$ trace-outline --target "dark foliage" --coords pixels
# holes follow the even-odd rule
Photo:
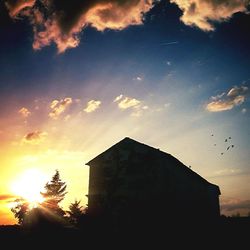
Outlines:
[[[11,209],[11,210],[14,214],[15,218],[17,219],[19,224],[22,225],[25,221],[25,219],[29,211],[29,204],[26,200],[22,198],[19,198],[14,201],[17,204],[12,208]]]
[[[86,211],[84,209],[80,204],[81,201],[75,200],[75,202],[70,204],[69,209],[69,211],[67,211],[69,222],[73,225],[77,227],[79,227],[83,219],[86,215]]]

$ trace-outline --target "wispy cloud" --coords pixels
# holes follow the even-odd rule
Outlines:
[[[129,97],[126,97],[122,95],[121,95],[117,97],[116,97],[114,101],[114,102],[118,102],[118,106],[121,110],[122,109],[134,108],[141,104],[140,103],[142,102],[137,99]]]
[[[245,114],[247,111],[246,107],[245,109],[244,107],[241,111],[242,114]]]
[[[243,174],[243,171],[241,169],[229,168],[224,168],[226,169],[222,169],[215,172],[215,175],[218,176],[232,176],[236,175]]]
[[[49,118],[50,117],[54,119],[57,119],[72,103],[72,98],[68,97],[60,100],[53,100],[50,105],[51,111],[49,114]]]
[[[242,210],[245,210],[250,211],[250,200],[234,199],[226,199],[221,201],[221,207],[222,213],[234,212]]]
[[[116,102],[122,99],[123,97],[122,93],[121,95],[117,96],[113,101],[114,102]]]
[[[220,22],[225,21],[231,18],[235,13],[240,12],[248,13],[247,6],[249,6],[249,0],[208,0],[170,0],[171,3],[174,3],[182,10],[183,14],[181,17],[181,21],[187,25],[191,26],[195,26],[205,31],[211,31],[215,29],[213,24],[216,20],[216,22]]]
[[[224,92],[215,96],[212,96],[211,99],[215,101],[216,101],[222,98],[226,93]]]
[[[227,96],[231,97],[233,97],[231,98],[236,97],[240,95],[245,95],[247,94],[249,89],[248,88],[247,86],[243,86],[237,87],[239,86],[234,86],[232,89],[231,88],[227,94]]]
[[[139,105],[137,106],[135,106],[132,113],[131,112],[131,116],[135,117],[139,117],[142,116],[144,111],[149,109],[149,107],[145,105],[146,106]]]
[[[164,106],[164,108],[169,108],[171,105],[171,103],[166,103],[162,106]]]
[[[138,107],[138,105],[142,102],[137,99],[128,97],[124,97],[124,99],[123,99],[119,102],[118,107],[121,109],[125,109]]]
[[[138,117],[142,115],[144,111],[148,110],[149,108],[147,105],[143,104],[143,102],[142,101],[135,98],[130,97],[126,96],[125,96],[121,94],[121,95],[118,96],[112,101],[117,103],[119,109],[123,110],[127,110],[128,109],[132,110],[131,115],[131,116]]]
[[[236,168],[229,168],[231,167],[227,168],[220,169],[214,172],[213,173],[209,178],[217,178],[228,177],[244,175],[249,175],[250,173],[248,170],[244,170]]]
[[[174,42],[168,42],[162,43],[159,45],[163,46],[166,46],[180,43],[177,41],[172,41]]]
[[[48,135],[47,132],[35,131],[33,132],[28,133],[23,137],[22,142],[22,143],[36,145],[40,144],[47,136]]]
[[[212,96],[211,98],[211,102],[209,102],[206,106],[206,110],[210,112],[219,112],[233,109],[235,106],[239,106],[240,105],[244,102],[247,97],[249,93],[249,90],[247,86],[243,86],[237,87],[239,86],[235,86],[229,90],[227,94],[223,93],[220,94],[216,96]]]
[[[137,76],[132,79],[135,81],[142,81],[143,79],[141,76]]]
[[[90,100],[87,104],[86,108],[83,110],[87,113],[89,113],[93,112],[100,107],[101,103],[101,101],[97,100]]]
[[[67,114],[64,118],[64,121],[68,121],[71,117],[72,116],[68,114],[68,116]]]
[[[31,113],[27,108],[23,107],[22,108],[18,110],[18,113],[22,115],[22,117],[26,118],[31,115]]]

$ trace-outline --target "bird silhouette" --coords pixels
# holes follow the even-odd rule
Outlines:
[[[232,148],[236,147],[232,144],[231,145],[229,143],[231,142],[232,143],[232,138],[233,137],[229,136],[225,138],[224,139],[224,143],[226,143],[226,148],[225,146],[224,152],[221,152],[220,155],[223,155],[227,153],[227,151],[230,151],[230,147]],[[218,143],[215,143],[211,144],[215,147],[216,146],[220,146],[220,143],[216,142]],[[212,133],[211,132],[210,136],[214,137],[214,134]]]

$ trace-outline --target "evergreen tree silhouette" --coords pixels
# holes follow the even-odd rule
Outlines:
[[[44,202],[41,204],[43,208],[49,210],[47,211],[51,213],[54,215],[58,216],[63,217],[65,214],[64,210],[59,206],[59,204],[64,198],[66,194],[66,190],[67,184],[66,186],[65,182],[61,181],[59,172],[57,169],[56,172],[53,176],[51,181],[46,183],[45,188],[44,186],[45,191],[40,194],[44,197]]]
[[[70,223],[71,223],[76,226],[78,225],[81,219],[84,214],[84,211],[83,206],[80,205],[80,202],[82,201],[75,200],[75,202],[70,204],[69,209],[70,210],[66,212],[69,214],[69,219]]]

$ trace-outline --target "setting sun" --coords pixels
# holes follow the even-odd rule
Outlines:
[[[30,169],[26,171],[20,176],[20,177],[11,184],[11,189],[14,194],[21,197],[25,199],[29,202],[31,207],[35,207],[44,200],[40,193],[43,189],[43,188],[46,183],[46,175],[42,172],[37,169]]]

